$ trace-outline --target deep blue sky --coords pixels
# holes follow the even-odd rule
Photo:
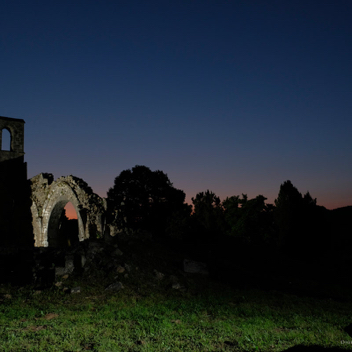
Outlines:
[[[223,199],[228,196],[246,193],[250,198],[262,193],[271,203],[276,198],[281,184],[288,179],[303,193],[309,191],[319,204],[331,208],[352,204],[352,0],[215,1],[24,1],[2,0],[0,7],[0,115],[25,119],[25,150],[29,178],[41,172],[51,172],[56,177],[72,174],[82,178],[103,197],[120,172],[137,164],[164,171],[176,187],[186,191],[188,201],[200,191],[211,190]]]

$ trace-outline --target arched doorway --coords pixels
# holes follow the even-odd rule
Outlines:
[[[78,218],[75,208],[71,202],[68,202],[65,206],[62,212],[59,220],[58,239],[59,244],[58,245],[62,247],[66,247],[66,246],[70,247],[74,245],[79,242]],[[49,247],[51,245],[49,236]],[[54,242],[55,244],[55,239]],[[50,232],[49,235],[50,236]]]
[[[90,236],[89,235],[86,230],[87,220],[87,215],[85,210],[81,209],[82,206],[76,194],[68,184],[59,182],[60,183],[55,183],[51,186],[51,190],[43,206],[42,229],[41,234],[42,242],[44,246],[57,247],[65,247],[69,245],[68,239],[70,239],[65,232],[65,225],[61,232],[63,222],[64,224],[65,222],[63,214],[65,215],[65,208],[68,203],[72,203],[73,206],[77,215],[78,231],[78,239],[72,236],[73,243],[70,241],[71,246],[75,241],[82,241]]]
[[[72,203],[66,200],[62,200],[64,201],[57,202],[53,209],[49,220],[48,229],[48,245],[51,247],[69,247],[74,245],[79,242],[79,234],[77,214],[75,209]],[[71,210],[68,212],[67,210]]]

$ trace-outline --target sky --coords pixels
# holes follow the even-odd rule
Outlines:
[[[250,199],[263,194],[269,203],[273,203],[283,182],[289,179],[302,194],[309,191],[318,204],[331,209],[352,204],[352,0],[226,1],[219,0],[139,1],[31,1],[1,0],[0,8],[0,115],[25,120],[25,153],[29,178],[43,172],[52,173],[55,178],[72,174],[85,180],[96,193],[103,197],[122,171],[140,165],[165,172],[175,187],[184,190],[188,204],[198,192],[210,190],[223,200],[228,196],[247,194]]]

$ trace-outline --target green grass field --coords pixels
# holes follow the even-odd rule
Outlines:
[[[201,275],[177,273],[181,289],[173,289],[171,272],[166,271],[162,280],[155,277],[152,270],[160,259],[154,258],[139,258],[138,267],[129,261],[130,271],[119,276],[124,288],[117,292],[104,290],[117,273],[97,273],[89,279],[85,276],[73,276],[63,281],[60,287],[54,285],[40,291],[33,286],[17,287],[6,285],[0,285],[0,351],[284,351],[295,346],[319,346],[326,348],[352,349],[352,339],[343,329],[352,322],[352,301],[339,301],[326,298],[322,299],[300,296],[281,291],[246,288],[237,289],[220,283]],[[65,293],[63,287],[80,287],[80,293]]]

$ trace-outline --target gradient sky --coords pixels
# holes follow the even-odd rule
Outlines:
[[[0,115],[25,120],[25,159],[28,163],[28,178],[42,172],[54,173],[55,178],[71,174],[84,179],[99,195],[104,196],[120,172],[139,164],[164,171],[176,187],[185,191],[188,203],[199,192],[209,189],[221,198],[246,193],[251,198],[261,194],[272,204],[283,181],[291,180],[301,193],[309,191],[319,204],[331,209],[352,204],[352,0],[234,1],[166,1],[30,1],[2,0],[0,6]]]

